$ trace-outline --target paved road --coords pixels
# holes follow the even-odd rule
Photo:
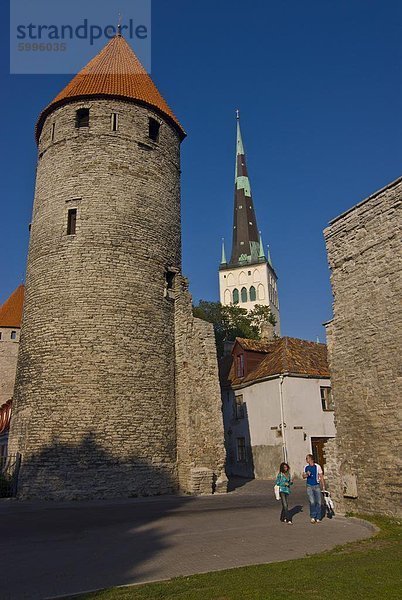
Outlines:
[[[159,580],[176,576],[253,564],[285,560],[328,549],[340,543],[371,536],[370,530],[360,523],[339,517],[314,525],[310,525],[303,483],[295,484],[291,504],[295,509],[294,524],[290,526],[279,522],[280,503],[275,501],[271,482],[252,481],[225,495],[202,497],[163,497],[144,499],[66,503],[22,502],[6,500],[0,501],[1,534],[0,539],[0,595],[2,600],[41,599],[122,584]]]

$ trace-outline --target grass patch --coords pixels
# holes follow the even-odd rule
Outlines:
[[[347,544],[326,552],[306,558],[283,562],[234,569],[187,577],[176,578],[166,582],[123,588],[114,588],[80,596],[80,600],[282,600],[305,598],[309,600],[378,600],[383,599],[394,600],[402,598],[401,562],[402,556],[400,541],[401,526],[399,522],[382,517],[363,516],[380,528],[380,532],[372,538]]]

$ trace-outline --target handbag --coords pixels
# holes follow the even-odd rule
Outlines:
[[[280,489],[279,485],[274,485],[274,492],[276,500],[280,500]]]

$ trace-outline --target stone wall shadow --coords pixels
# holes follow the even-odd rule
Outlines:
[[[2,575],[2,598],[28,598],[32,599],[71,594],[81,591],[158,578],[157,564],[163,553],[171,544],[171,536],[175,534],[173,524],[163,519],[192,501],[193,497],[168,495],[150,498],[126,498],[134,488],[126,483],[140,474],[141,481],[146,475],[149,486],[145,490],[145,483],[136,486],[137,492],[130,495],[149,496],[158,488],[174,492],[177,488],[176,481],[168,471],[139,457],[131,456],[124,460],[117,459],[98,446],[93,434],[88,434],[77,446],[56,441],[22,464],[21,471],[21,492],[29,479],[36,478],[37,490],[43,489],[42,499],[15,501],[0,505],[3,524],[0,545],[7,557],[7,566]],[[110,476],[117,485],[122,480],[115,499],[88,499],[102,497],[102,483],[108,467],[113,472]],[[60,502],[45,500],[49,495],[50,485],[65,486],[66,493],[58,495]],[[79,493],[79,479],[86,476],[90,490],[85,501]],[[57,456],[63,466],[57,474],[45,468]],[[90,485],[96,471],[99,475]],[[20,570],[23,563],[23,578]]]
[[[243,418],[237,418],[233,417],[228,424],[225,424],[225,431],[232,430],[231,440],[226,439],[226,474],[228,478],[228,493],[245,485],[251,480],[255,478],[255,470],[251,442],[250,428],[247,404],[245,401],[242,406],[243,408]],[[235,438],[244,437],[246,446],[246,462],[238,461],[237,450],[237,442]]]

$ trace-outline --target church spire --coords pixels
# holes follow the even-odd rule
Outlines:
[[[236,148],[235,187],[234,210],[233,239],[231,259],[231,264],[251,263],[258,262],[260,248],[260,244],[254,208],[251,193],[250,181],[248,175],[244,147],[240,127],[240,121],[239,112],[237,109],[236,113],[237,125]]]

